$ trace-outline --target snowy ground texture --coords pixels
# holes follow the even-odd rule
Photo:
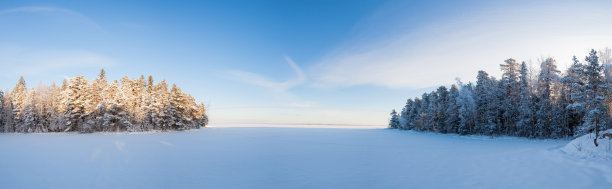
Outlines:
[[[447,135],[383,129],[278,128],[213,128],[195,131],[162,133],[108,134],[99,133],[93,134],[0,134],[0,188],[212,188],[538,188],[612,188],[612,160],[588,158],[570,155],[561,149],[570,141],[564,140],[533,140],[505,137],[491,139],[487,137]]]
[[[578,157],[587,158],[593,158],[598,159],[600,158],[612,160],[612,141],[610,138],[600,139],[598,140],[598,144],[597,148],[594,144],[595,133],[589,133],[591,134],[584,135],[575,139],[565,146],[561,150],[571,155],[574,155]],[[601,132],[600,131],[600,135],[608,134],[612,134],[612,129]]]

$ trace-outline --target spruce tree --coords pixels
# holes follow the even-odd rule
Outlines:
[[[457,100],[457,104],[459,104],[459,116],[460,122],[458,129],[460,134],[464,135],[467,134],[474,134],[474,129],[476,124],[477,118],[477,108],[476,101],[473,94],[474,94],[471,82],[466,85],[460,84],[461,88]]]
[[[400,115],[400,129],[410,130],[412,127],[412,117],[411,112],[413,108],[414,104],[414,102],[412,99],[408,99]]]
[[[513,59],[511,58],[504,61],[505,64],[501,64],[500,66],[503,73],[501,81],[502,89],[501,107],[503,111],[502,118],[502,126],[508,130],[505,134],[510,135],[516,133],[516,129],[515,127],[518,120],[517,119],[519,116],[519,112],[516,105],[519,104],[520,98],[519,92],[521,91],[519,78],[520,72],[519,74],[520,65]]]
[[[459,103],[458,105],[457,99],[459,96],[459,90],[457,86],[458,85],[453,84],[450,89],[449,92],[448,96],[447,101],[448,108],[445,110],[447,117],[445,125],[447,126],[447,131],[445,132],[452,133],[458,133],[458,127],[460,123],[459,113],[460,105]]]
[[[6,117],[4,113],[5,108],[5,104],[4,93],[0,88],[0,132],[4,132],[5,130],[5,124]]]
[[[555,60],[551,58],[546,58],[541,64],[540,69],[540,73],[538,77],[538,83],[537,87],[538,97],[538,105],[536,115],[536,137],[549,137],[551,132],[551,127],[556,127],[556,125],[552,125],[553,113],[553,107],[552,90],[553,86],[558,80],[558,73],[561,73],[557,69],[555,64]]]
[[[534,128],[534,101],[531,92],[529,83],[528,70],[526,63],[522,61],[520,69],[520,81],[519,85],[520,89],[519,96],[519,103],[518,108],[519,114],[517,124],[517,135],[525,137],[533,137],[532,134],[534,131],[533,126]]]
[[[448,90],[445,86],[441,86],[436,90],[437,98],[437,104],[435,113],[437,116],[437,122],[436,131],[443,133],[447,133],[448,130],[450,130],[447,125],[448,115],[446,110],[449,108],[448,102],[449,94]]]
[[[598,147],[597,139],[599,136],[599,131],[608,127],[610,116],[608,112],[609,105],[605,104],[606,100],[606,94],[609,90],[602,76],[603,68],[599,63],[597,53],[595,50],[591,50],[590,54],[585,59],[586,63],[584,72],[586,80],[585,86],[586,102],[586,113],[583,124],[583,130],[594,130],[595,134],[594,144]]]
[[[389,128],[391,128],[395,129],[399,128],[400,124],[399,121],[399,117],[396,111],[395,110],[394,108],[390,114],[391,117],[389,123]]]

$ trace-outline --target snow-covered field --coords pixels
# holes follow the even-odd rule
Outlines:
[[[0,188],[328,188],[590,188],[612,188],[612,160],[586,159],[568,155],[560,149],[570,141],[564,140],[534,140],[506,137],[491,139],[487,137],[432,134],[384,129],[308,128],[281,128],[265,127],[219,128],[211,127],[196,131],[157,133],[113,134],[0,134]]]

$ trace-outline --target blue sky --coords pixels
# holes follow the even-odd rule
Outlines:
[[[144,75],[153,75],[156,80],[166,79],[169,83],[177,83],[181,88],[209,106],[212,124],[264,123],[287,124],[340,124],[385,125],[391,108],[400,108],[408,97],[418,96],[440,85],[451,85],[457,76],[464,81],[473,81],[478,70],[484,70],[495,76],[500,75],[499,64],[509,57],[534,63],[544,56],[554,56],[564,69],[573,55],[584,56],[589,48],[601,49],[612,44],[612,3],[603,1],[319,1],[40,1],[1,1],[0,6],[0,84],[1,89],[12,88],[19,76],[23,75],[31,88],[41,83],[60,82],[63,78],[81,75],[93,79],[102,67],[113,80],[125,75],[134,78]]]

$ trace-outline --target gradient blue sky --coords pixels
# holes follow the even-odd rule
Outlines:
[[[464,81],[473,81],[478,70],[484,70],[495,76],[500,75],[499,64],[509,57],[535,63],[544,56],[552,56],[557,59],[562,69],[566,68],[574,54],[583,57],[590,48],[600,49],[612,45],[612,3],[607,1],[425,1],[314,1],[42,1],[1,1],[0,7],[0,89],[11,89],[20,75],[24,76],[30,87],[78,75],[94,78],[102,67],[111,79],[118,79],[125,75],[135,78],[141,75],[153,75],[157,81],[164,79],[171,83],[177,83],[182,89],[208,105],[212,124],[242,124],[261,123],[284,124],[336,124],[385,125],[391,108],[401,108],[407,98],[417,96],[440,85],[451,85],[457,76]]]

